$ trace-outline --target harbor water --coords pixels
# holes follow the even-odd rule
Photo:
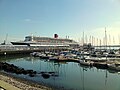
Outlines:
[[[98,69],[95,67],[82,66],[78,63],[74,62],[58,62],[50,61],[46,59],[41,59],[38,57],[32,57],[28,55],[29,56],[17,56],[11,57],[13,56],[8,57],[4,57],[0,58],[0,61],[10,63],[8,64],[13,64],[17,66],[25,69],[26,70],[31,70],[31,69],[37,72],[37,73],[34,77],[30,77],[29,75],[18,74],[10,73],[11,74],[14,76],[21,78],[22,78],[48,86],[57,90],[59,89],[60,90],[120,90],[120,76],[119,72],[114,72],[107,69]],[[44,72],[51,73],[49,77],[45,78],[47,77],[42,76],[41,72]]]

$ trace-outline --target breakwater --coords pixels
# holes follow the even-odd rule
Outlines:
[[[54,72],[46,72],[44,71],[38,72],[31,69],[27,70],[23,69],[25,68],[20,68],[20,67],[13,65],[15,64],[11,64],[4,62],[0,62],[0,70],[4,70],[5,72],[18,74],[30,75],[28,76],[33,77],[38,74],[42,76],[42,77],[47,79],[48,78],[51,76],[59,76]]]
[[[25,74],[26,75],[27,74],[32,77],[36,74],[36,71],[30,70],[25,70],[24,68],[20,68],[12,64],[9,64],[5,62],[0,62],[0,69],[3,70],[7,72],[19,74]]]

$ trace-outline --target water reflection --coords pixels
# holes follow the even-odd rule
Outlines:
[[[24,78],[35,81],[36,82],[41,83],[47,85],[48,85],[57,89],[64,90],[64,89],[71,90],[120,90],[119,84],[120,82],[120,76],[118,73],[111,71],[107,69],[98,69],[94,67],[85,66],[78,64],[80,63],[68,62],[56,62],[43,59],[41,59],[38,57],[28,57],[30,56],[25,57],[21,56],[23,57],[18,56],[20,57],[6,57],[5,59],[1,59],[11,64],[13,64],[17,66],[21,67],[27,70],[31,69],[37,72],[37,74],[33,77],[31,77],[27,75],[15,75],[18,77]]]

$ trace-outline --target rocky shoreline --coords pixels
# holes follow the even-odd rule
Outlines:
[[[15,77],[6,73],[2,72],[0,72],[0,80],[1,80],[10,84],[22,90],[54,90],[50,88],[39,84],[35,83],[31,81],[28,81],[27,79],[27,81],[23,79]]]
[[[52,89],[46,86],[38,84],[29,80],[26,80],[21,78],[15,77],[9,74],[4,72],[0,72],[0,80],[1,80],[10,84],[22,90],[52,90]]]

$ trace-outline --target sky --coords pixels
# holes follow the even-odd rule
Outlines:
[[[94,37],[96,41],[96,42],[101,40],[102,41],[105,36],[105,29],[106,27],[107,38],[109,38],[108,41],[111,44],[120,44],[120,39],[119,41],[120,35],[120,0],[0,0],[0,43],[1,43],[5,40],[6,34],[7,36],[7,44],[11,41],[17,41],[24,40],[24,37],[30,35],[38,36],[42,36],[53,37],[54,34],[58,34],[59,38],[66,38],[66,36],[69,36],[71,40],[72,39],[81,43],[82,41],[83,36],[83,32],[86,39],[85,40],[86,42],[90,41],[89,37]]]

